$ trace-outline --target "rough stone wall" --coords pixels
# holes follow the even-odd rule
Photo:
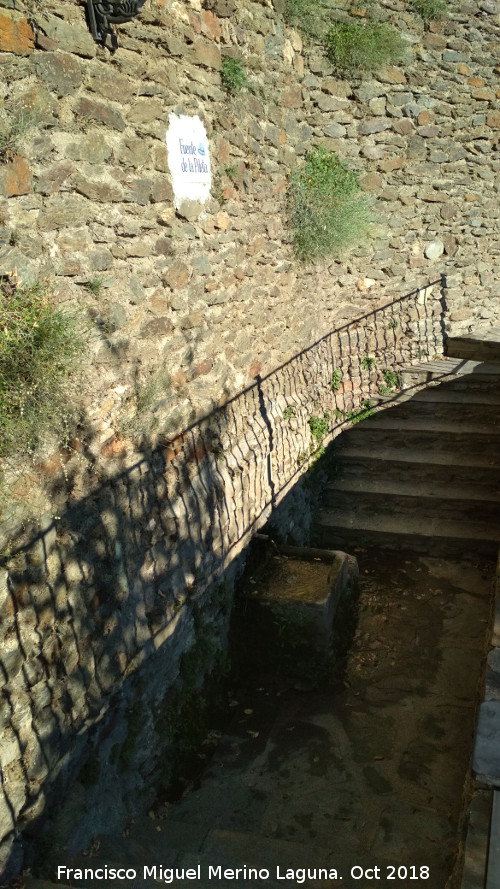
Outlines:
[[[333,328],[377,304],[415,288],[442,271],[449,276],[450,325],[454,332],[498,321],[498,59],[499,29],[496,3],[466,3],[428,31],[402,0],[381,4],[375,13],[402,31],[412,51],[405,67],[389,67],[367,82],[339,80],[317,46],[304,51],[299,33],[287,27],[271,3],[239,2],[202,9],[198,1],[147,5],[138,20],[118,27],[118,49],[114,54],[95,45],[86,27],[82,4],[50,1],[35,7],[4,8],[0,14],[4,122],[12,126],[21,109],[25,123],[17,154],[0,168],[2,236],[10,245],[0,271],[16,268],[22,276],[51,274],[59,302],[84,308],[94,324],[86,389],[93,395],[84,402],[99,458],[117,430],[128,401],[133,405],[137,387],[163,368],[168,384],[156,404],[161,430],[176,433],[249,383],[258,371],[265,374]],[[359,172],[364,189],[372,195],[380,222],[376,239],[341,260],[302,267],[294,261],[283,216],[288,173],[317,141],[334,150]],[[215,195],[196,218],[184,219],[174,214],[164,139],[170,111],[201,115],[210,137]],[[231,98],[220,88],[221,53],[242,58],[249,85]],[[438,237],[446,250],[436,261],[425,257],[424,248]],[[102,278],[102,293],[93,295],[84,284]]]
[[[77,307],[91,319],[88,354],[79,400],[85,422],[64,451],[55,446],[19,472],[4,526],[8,535],[29,501],[40,500],[41,529],[25,528],[25,550],[8,562],[2,601],[7,661],[2,661],[6,692],[2,827],[12,841],[15,826],[31,824],[57,787],[65,787],[100,749],[98,769],[123,790],[114,804],[116,821],[138,788],[113,769],[111,749],[125,743],[144,675],[151,686],[144,723],[144,758],[127,760],[147,785],[147,756],[157,734],[150,714],[178,674],[180,655],[194,641],[193,606],[201,596],[222,639],[227,615],[210,602],[210,581],[243,545],[249,528],[257,527],[307,464],[310,416],[333,408],[328,377],[340,355],[330,340],[268,378],[269,372],[335,328],[446,272],[449,331],[499,323],[498,138],[498,3],[466,3],[427,31],[401,0],[377,5],[377,15],[405,32],[414,61],[364,82],[338,80],[317,46],[307,49],[270,4],[218,1],[211,11],[194,3],[146,6],[139,20],[119,27],[117,52],[95,46],[84,22],[84,6],[72,1],[22,5],[0,0],[0,40],[3,99],[0,118],[18,142],[0,166],[1,274],[16,270],[23,281],[49,275],[57,304]],[[342,259],[301,267],[294,259],[283,217],[288,173],[318,141],[334,150],[359,172],[363,188],[373,196],[380,222],[376,239]],[[360,360],[365,353],[377,356],[378,368],[442,350],[440,313],[416,300],[396,328],[370,320],[342,332],[344,362],[356,361],[344,382],[342,407],[356,407],[363,392]],[[169,112],[200,115],[209,133],[214,183],[213,198],[189,219],[174,213],[164,139]],[[151,409],[159,431],[174,439],[153,452],[144,447],[138,398],[144,384],[157,381],[161,388]],[[232,99],[220,88],[221,53],[242,58],[249,85]],[[180,433],[260,376],[261,380],[207,424]],[[70,803],[93,807],[88,770]],[[435,261],[425,257],[425,246],[440,238],[446,251]],[[81,845],[89,837],[89,822],[73,840]],[[85,285],[101,278],[99,294]]]
[[[498,10],[494,2],[466,3],[427,31],[401,0],[381,5],[376,14],[402,31],[412,51],[405,68],[388,67],[367,82],[338,80],[319,47],[304,49],[299,34],[286,26],[276,8],[248,0],[202,9],[198,1],[147,5],[138,20],[118,27],[118,49],[114,54],[94,43],[85,24],[84,7],[73,1],[21,6],[5,0],[0,15],[1,70],[4,87],[2,126],[18,134],[17,146],[0,167],[1,273],[16,269],[23,280],[49,275],[57,303],[79,308],[90,318],[91,328],[79,405],[85,417],[85,432],[72,445],[91,459],[94,474],[113,472],[117,438],[128,451],[130,465],[137,459],[145,417],[129,422],[147,385],[157,389],[151,411],[159,431],[175,434],[245,387],[257,373],[266,373],[338,325],[445,272],[448,278],[449,327],[454,333],[499,321],[498,280],[499,233],[498,224]],[[283,215],[288,173],[312,145],[319,142],[335,151],[358,171],[364,189],[372,195],[379,220],[377,237],[342,259],[302,267],[294,260]],[[199,114],[209,132],[215,196],[190,220],[174,214],[164,138],[169,112]],[[59,510],[47,488],[69,488],[56,442],[37,465],[13,480],[9,534],[28,500],[42,512]],[[232,98],[221,88],[220,66],[223,54],[241,58],[249,85]],[[84,459],[73,474],[69,494],[77,499],[89,489]],[[425,257],[426,244],[440,238],[446,251],[436,261]],[[102,285],[98,294],[85,287],[97,278]]]
[[[173,704],[197,691],[207,671],[213,673],[217,653],[224,649],[233,584],[240,554],[253,533],[271,517],[277,531],[301,541],[307,533],[307,510],[290,509],[289,494],[322,444],[311,435],[310,420],[328,418],[325,444],[342,431],[346,412],[359,410],[363,398],[377,391],[383,369],[443,351],[443,295],[429,287],[397,301],[328,336],[254,385],[207,418],[129,469],[103,483],[4,560],[0,592],[0,614],[3,635],[0,662],[4,705],[1,728],[0,862],[12,876],[20,862],[19,830],[32,837],[41,829],[53,847],[81,851],[98,831],[117,829],[137,807],[145,808],[161,775],[168,780],[175,722],[184,713]],[[362,363],[367,354],[377,363],[373,367]],[[191,666],[186,677],[186,655]]]

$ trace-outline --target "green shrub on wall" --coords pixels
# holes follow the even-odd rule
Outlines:
[[[315,0],[285,0],[285,5],[284,16],[287,23],[296,28],[304,35],[314,41],[323,38],[331,23],[332,13],[332,6],[326,2]]]
[[[223,88],[229,93],[237,93],[246,83],[246,76],[241,62],[237,59],[230,57],[223,57],[221,65],[221,78]]]
[[[411,0],[410,6],[416,13],[420,15],[425,22],[428,22],[439,18],[447,13],[448,7],[446,0]]]
[[[288,206],[288,221],[293,233],[293,244],[297,257],[302,260],[310,260],[329,255],[339,255],[343,249],[362,242],[368,237],[372,218],[368,200],[362,192],[356,175],[352,172],[334,155],[320,145],[309,152],[303,167],[291,175],[287,198]]]
[[[66,388],[70,372],[82,347],[77,321],[73,316],[57,310],[52,305],[47,288],[41,283],[25,289],[4,281],[0,286],[0,457],[33,451],[48,428],[62,430],[70,412]]]
[[[339,74],[358,75],[374,72],[385,64],[391,64],[403,60],[407,54],[406,45],[404,41],[395,29],[388,25],[375,22],[337,22],[332,25],[325,38],[325,44],[327,55]]]

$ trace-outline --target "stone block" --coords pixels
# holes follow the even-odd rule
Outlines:
[[[358,125],[358,132],[362,135],[369,135],[381,132],[387,130],[392,125],[388,118],[382,117],[378,117],[370,120],[363,120]]]
[[[121,113],[114,109],[103,103],[92,100],[82,96],[77,102],[74,109],[76,114],[84,120],[88,121],[92,120],[119,131],[123,131],[126,125]]]
[[[391,158],[388,158],[379,162],[378,165],[378,169],[382,170],[383,172],[388,173],[401,168],[405,165],[405,159],[401,157],[395,157]]]
[[[148,124],[157,120],[166,121],[166,113],[164,104],[157,99],[151,98],[139,98],[131,107],[127,115],[127,122],[131,124]]]
[[[151,338],[156,337],[160,338],[167,336],[171,333],[173,326],[170,316],[160,316],[149,321],[143,326],[140,333],[141,337]]]
[[[194,45],[194,53],[196,61],[200,64],[212,69],[220,70],[221,66],[221,54],[219,49],[214,45],[198,39]]]
[[[491,128],[498,129],[500,128],[500,111],[493,111],[487,114],[486,121],[486,125]]]
[[[338,96],[329,95],[322,92],[314,97],[313,101],[322,112],[335,112],[344,110],[350,105],[347,99],[336,97]]]
[[[79,160],[94,164],[102,163],[108,159],[111,155],[112,151],[111,147],[103,136],[102,130],[96,128],[93,132],[89,132],[74,142],[69,143],[66,147],[66,155],[73,160]]]
[[[141,206],[146,206],[150,200],[152,184],[152,180],[148,178],[141,178],[130,181],[129,188],[125,191],[124,199],[128,202],[135,203]]]
[[[89,31],[84,25],[84,19],[82,15],[82,26],[74,22],[67,22],[53,15],[49,15],[43,18],[42,29],[49,38],[54,41],[61,50],[88,58],[93,58],[96,54],[96,45]]]
[[[34,37],[32,29],[25,18],[19,16],[15,13],[5,14],[0,12],[0,51],[20,55],[28,55],[34,50]]]
[[[261,564],[265,566],[265,570],[256,575],[257,584],[248,590],[248,600],[287,616],[290,621],[300,622],[304,633],[318,651],[328,652],[336,608],[349,581],[349,563],[347,555],[340,552],[297,547],[280,547],[280,554],[267,559],[263,555]]]
[[[63,185],[66,184],[75,170],[74,165],[68,161],[64,161],[52,165],[47,169],[37,178],[36,185],[36,192],[46,195],[50,195],[55,193],[60,190]]]
[[[405,75],[398,67],[390,65],[383,65],[377,73],[379,80],[384,83],[397,84],[406,84],[407,80]]]
[[[82,63],[67,52],[47,52],[37,56],[35,60],[35,70],[40,80],[53,92],[60,97],[73,93],[80,87],[83,77],[83,70]]]
[[[283,107],[290,108],[300,108],[303,102],[301,86],[297,85],[297,86],[290,87],[284,90],[281,95],[281,103]]]
[[[123,190],[120,185],[110,178],[112,177],[100,179],[90,179],[78,173],[74,178],[73,185],[75,191],[92,201],[105,203],[122,201],[124,197]]]
[[[112,101],[119,101],[123,103],[127,103],[131,101],[136,94],[137,89],[137,85],[134,80],[119,72],[112,68],[108,65],[101,62],[95,62],[95,67],[89,68],[88,85],[89,89]]]
[[[221,27],[217,17],[210,10],[204,9],[200,15],[201,33],[214,40],[219,41],[221,37]]]
[[[0,194],[6,197],[11,197],[23,195],[29,193],[31,189],[31,171],[28,163],[24,157],[17,155],[0,169]]]
[[[164,177],[154,180],[151,189],[151,199],[153,203],[165,202],[169,202],[173,201],[173,191],[171,183],[167,178]]]

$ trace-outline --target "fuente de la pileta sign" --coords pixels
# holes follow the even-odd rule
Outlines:
[[[184,200],[193,200],[203,203],[208,199],[211,186],[211,173],[208,140],[204,125],[198,116],[193,117],[171,113],[169,117],[169,127],[166,134],[166,141],[168,157],[168,164],[171,175],[174,195],[174,204],[177,209]]]

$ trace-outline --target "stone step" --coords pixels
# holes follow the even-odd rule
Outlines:
[[[461,484],[444,483],[440,481],[414,480],[403,477],[399,479],[388,478],[383,470],[379,477],[374,477],[367,472],[363,475],[359,470],[356,476],[346,477],[341,475],[333,481],[329,482],[325,488],[323,502],[325,506],[337,505],[342,498],[361,496],[365,499],[370,498],[375,502],[382,498],[387,502],[400,501],[403,505],[411,500],[422,504],[422,507],[430,510],[440,509],[443,504],[447,510],[461,512],[468,509],[480,510],[484,508],[499,516],[500,512],[500,488],[495,489],[490,485],[476,485],[465,482]]]
[[[473,402],[465,395],[463,390],[457,389],[452,382],[436,385],[432,385],[413,394],[407,392],[409,390],[403,390],[403,395],[408,394],[408,398],[413,402],[429,402],[436,405],[457,404],[464,405],[480,409],[481,405],[500,405],[500,382],[498,386],[498,391],[489,388],[485,389],[484,393],[480,392],[475,394]]]
[[[356,516],[356,522],[364,524],[367,519],[382,519],[386,517],[397,519],[401,524],[403,532],[409,520],[412,524],[415,520],[431,523],[451,521],[465,525],[484,526],[488,525],[492,536],[500,540],[500,511],[498,502],[483,503],[479,500],[469,500],[454,498],[424,497],[419,492],[412,495],[379,493],[367,491],[356,493],[328,488],[324,496],[324,509]]]
[[[428,518],[412,515],[403,516],[399,513],[392,515],[368,515],[354,505],[349,509],[319,509],[316,521],[316,535],[323,546],[345,548],[376,546],[387,548],[410,550],[439,555],[480,555],[490,558],[495,558],[500,542],[500,532],[498,526],[493,527],[487,522],[464,522],[438,517]]]
[[[435,378],[451,376],[478,375],[483,377],[500,376],[500,362],[493,361],[483,362],[451,357],[443,357],[432,361],[422,362],[410,365],[403,365],[398,368],[399,373],[430,377]]]
[[[444,417],[440,409],[436,411],[433,404],[416,404],[409,402],[404,406],[400,404],[396,407],[378,412],[356,425],[355,434],[359,435],[370,430],[396,430],[402,432],[408,437],[408,432],[418,431],[432,434],[433,436],[446,435],[467,434],[474,438],[478,435],[496,437],[500,442],[500,411],[495,415],[491,409],[486,417],[484,411],[477,412],[472,409],[464,408],[463,412],[454,407]]]
[[[408,389],[386,395],[369,396],[374,407],[377,415],[383,410],[397,411],[397,416],[424,416],[428,415],[450,419],[464,418],[481,422],[490,417],[500,423],[500,382],[495,388],[485,392],[481,391],[475,393],[472,399],[470,391],[452,389],[448,384],[440,386],[432,386],[427,389],[418,391]]]
[[[500,361],[500,328],[490,328],[479,334],[465,334],[460,336],[450,337],[446,340],[446,352],[448,357],[477,360],[478,361]]]
[[[444,478],[449,476],[445,468],[462,467],[474,472],[481,469],[494,473],[500,469],[500,460],[478,449],[477,453],[466,450],[454,451],[450,446],[432,450],[423,454],[422,449],[412,441],[411,446],[406,445],[403,441],[394,441],[392,436],[387,444],[380,443],[375,452],[367,438],[360,442],[353,438],[338,446],[334,452],[337,461],[347,465],[347,460],[371,460],[380,464],[384,462],[393,463],[400,469],[406,464],[413,464],[421,467],[422,472],[432,467],[443,467]],[[386,470],[390,471],[389,464]]]
[[[387,450],[396,450],[410,453],[412,462],[442,462],[446,464],[466,454],[469,464],[500,466],[500,438],[498,432],[484,432],[473,435],[462,431],[460,427],[454,432],[438,433],[434,429],[415,428],[408,430],[405,424],[390,423],[371,418],[344,432],[342,443],[338,449],[340,453],[351,446],[367,449],[373,453],[374,449],[385,459]]]
[[[483,426],[486,430],[492,427],[494,431],[500,427],[500,390],[496,403],[492,401],[479,403],[475,400],[467,402],[462,393],[449,393],[453,397],[448,400],[420,399],[415,396],[409,396],[391,400],[387,399],[378,403],[385,408],[376,412],[370,420],[386,418],[390,422],[397,419],[405,422],[405,429],[407,420],[418,420],[442,424],[446,424],[452,429],[459,425],[462,429],[466,423],[468,429],[480,431]]]
[[[441,454],[437,455],[440,459],[434,461],[427,455],[424,463],[421,462],[421,456],[417,451],[413,452],[387,448],[382,453],[351,445],[335,452],[336,480],[349,482],[359,479],[361,486],[365,479],[368,483],[378,481],[389,483],[393,490],[401,490],[399,484],[406,486],[405,490],[420,491],[422,485],[427,484],[428,488],[443,486],[447,491],[446,496],[450,496],[449,491],[457,486],[467,491],[463,496],[470,496],[469,487],[479,491],[488,499],[495,499],[497,490],[500,490],[500,466],[496,467],[487,464],[479,465],[468,459],[468,454],[456,455],[456,460],[443,463]]]

